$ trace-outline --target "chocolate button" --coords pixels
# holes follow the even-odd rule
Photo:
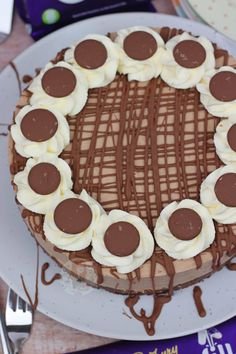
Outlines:
[[[174,48],[173,53],[176,62],[181,66],[187,69],[192,69],[197,68],[203,64],[206,58],[206,52],[204,47],[199,43],[190,39],[179,42]]]
[[[57,227],[62,231],[68,234],[77,234],[82,232],[86,230],[90,226],[92,219],[92,213],[90,208],[86,202],[77,198],[70,198],[61,202],[56,208],[54,212],[54,221]]]
[[[82,67],[86,69],[96,69],[100,67],[106,62],[107,58],[107,51],[104,45],[100,42],[96,40],[90,39],[81,42],[77,45],[74,52],[74,56],[77,63]]]
[[[144,31],[137,31],[130,33],[125,39],[123,44],[123,48],[126,54],[131,58],[137,60],[144,60],[148,59],[154,55],[157,50],[158,46],[156,40],[151,34]]]
[[[42,78],[42,86],[45,92],[50,96],[57,98],[65,97],[72,93],[74,91],[76,84],[76,78],[73,72],[70,70],[66,68],[62,67],[55,67],[50,69],[45,72]]]
[[[235,124],[233,125],[232,125],[227,134],[227,137],[228,143],[232,150],[234,150],[236,153],[236,124]]]
[[[50,138],[54,136],[58,128],[58,122],[54,114],[46,109],[34,109],[27,113],[23,118],[21,122],[21,130],[24,137],[31,141],[37,142],[41,142],[49,140]]]
[[[168,225],[171,233],[177,238],[184,241],[191,240],[198,236],[201,231],[202,227],[202,222],[201,218],[198,213],[197,214],[194,210],[187,208],[180,208],[173,212],[168,221]]]
[[[60,172],[58,170],[53,164],[49,163],[40,163],[31,168],[28,177],[28,183],[32,190],[38,194],[43,195],[47,195],[52,193],[57,190],[60,184],[61,178]]]
[[[184,40],[180,42],[174,47],[173,54],[175,61],[181,66],[185,68],[191,69],[192,68],[196,68],[202,65],[204,62],[206,58],[206,53],[205,49],[201,44],[196,41],[192,40]]]
[[[215,97],[218,100],[224,102],[228,102],[232,101],[236,99],[236,74],[230,71],[223,71],[216,73],[211,79],[209,85],[210,92],[214,98]]]
[[[223,175],[222,175],[217,181],[215,185],[215,193],[217,198],[220,202],[226,206],[231,207],[236,207],[236,173],[227,173]]]
[[[106,247],[110,253],[116,256],[123,257],[128,256],[135,252],[139,245],[140,241],[140,236],[138,231],[135,226],[134,226],[128,222],[116,222],[108,227],[105,233],[104,238],[104,242]]]

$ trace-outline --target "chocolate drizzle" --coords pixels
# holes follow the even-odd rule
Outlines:
[[[19,90],[19,94],[21,95],[22,91],[22,89],[20,77],[19,72],[14,62],[10,61],[12,62],[9,62],[9,64],[15,73],[16,77]]]
[[[206,315],[206,311],[203,305],[201,297],[202,295],[202,291],[200,287],[199,286],[195,286],[193,290],[193,294],[194,300],[198,313],[200,317],[205,317]]]
[[[31,295],[30,295],[25,282],[24,278],[22,274],[20,275],[22,283],[22,285],[24,289],[26,295],[31,306],[34,312],[37,308],[38,304],[38,292],[39,294],[38,288],[39,270],[39,247],[37,243],[37,264],[36,268],[35,285],[35,290],[33,299]]]
[[[43,264],[41,268],[41,281],[43,285],[46,285],[44,286],[50,285],[57,280],[61,279],[61,274],[57,273],[53,275],[53,277],[49,280],[46,279],[46,271],[48,270],[49,266],[50,266],[48,262],[47,262]]]
[[[138,295],[133,295],[135,296],[130,295],[125,301],[126,306],[128,307],[130,311],[134,318],[143,323],[145,329],[147,333],[147,334],[151,336],[155,334],[155,325],[158,318],[164,305],[170,301],[172,297],[168,296],[159,296],[155,295],[153,296],[154,302],[153,310],[150,316],[146,315],[146,311],[142,308],[139,312],[135,310],[134,306],[139,302],[140,296]]]
[[[233,263],[231,262],[226,265],[227,269],[232,271],[236,271],[236,263]]]

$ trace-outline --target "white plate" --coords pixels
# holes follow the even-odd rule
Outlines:
[[[129,312],[124,303],[124,296],[112,294],[103,290],[92,289],[85,287],[72,294],[64,289],[64,281],[57,281],[53,285],[45,287],[39,281],[39,310],[51,317],[69,326],[94,334],[115,338],[138,340],[163,339],[189,334],[214,325],[230,318],[236,314],[236,290],[235,273],[224,269],[201,283],[203,294],[203,301],[207,311],[207,315],[204,319],[198,316],[193,302],[192,287],[178,291],[174,295],[172,301],[164,307],[156,326],[156,333],[154,337],[147,336],[141,323],[122,314],[123,310]],[[20,279],[20,274],[24,275],[26,283],[33,295],[34,289],[36,262],[36,246],[34,240],[29,234],[16,206],[9,176],[7,156],[7,138],[1,137],[0,153],[0,186],[1,190],[0,207],[0,275],[9,285],[25,299],[25,295]],[[141,13],[129,13],[104,16],[83,21],[64,28],[46,37],[29,48],[14,61],[20,73],[21,78],[24,74],[34,74],[34,68],[43,66],[57,51],[90,32],[104,33],[133,25],[166,26],[181,28],[191,31],[196,34],[204,35],[217,42],[223,47],[227,47],[227,43],[223,43],[222,38],[211,29],[203,25],[175,17],[164,15]],[[12,112],[19,93],[14,71],[9,65],[0,75],[0,105],[1,109],[0,122],[8,124],[12,118]],[[47,261],[51,264],[50,272],[54,273],[59,271],[58,267],[44,252],[40,250],[40,265]],[[152,309],[152,296],[142,296],[142,302],[147,310]],[[7,131],[7,127],[1,126],[0,128]],[[236,49],[231,48],[231,52],[236,53]]]

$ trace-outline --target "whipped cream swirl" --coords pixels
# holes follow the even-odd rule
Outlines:
[[[33,94],[30,98],[30,105],[37,105],[45,107],[49,107],[58,111],[64,115],[75,115],[79,113],[82,109],[86,103],[88,95],[87,91],[88,91],[87,81],[82,72],[65,62],[61,61],[56,64],[49,62],[33,80],[28,89]],[[48,95],[45,91],[42,86],[42,80],[43,76],[49,69],[58,67],[62,67],[67,69],[71,71],[74,75],[76,79],[76,84],[74,89],[69,95],[62,97],[55,97]]]
[[[227,165],[229,166],[224,166],[217,169],[208,175],[206,179],[202,183],[200,191],[200,196],[202,204],[207,208],[213,219],[220,223],[225,224],[231,224],[236,222],[236,207],[230,207],[223,204],[219,201],[216,195],[215,190],[215,185],[219,178],[225,174],[232,173],[236,173],[236,166],[232,165]]]
[[[185,89],[193,87],[200,81],[207,71],[212,69],[215,67],[215,63],[214,50],[211,42],[207,38],[203,37],[194,37],[185,32],[172,38],[166,43],[166,48],[165,52],[162,57],[163,69],[162,67],[161,77],[169,86],[180,89]],[[206,57],[204,61],[200,66],[193,68],[186,68],[178,64],[175,59],[173,54],[175,46],[181,42],[187,40],[195,41],[201,45],[205,49],[206,53]]]
[[[130,81],[134,80],[141,81],[147,81],[151,79],[159,76],[162,69],[162,56],[164,52],[164,42],[159,33],[150,28],[142,26],[136,26],[124,29],[123,29],[118,32],[115,41],[120,48],[120,57],[118,69],[119,73],[124,74],[128,74],[128,80]],[[141,31],[146,32],[153,36],[156,41],[157,45],[157,49],[155,53],[149,58],[144,60],[137,60],[132,58],[127,55],[123,47],[124,41],[128,35],[137,31]],[[142,44],[140,42],[140,47]]]
[[[64,250],[71,251],[78,251],[84,249],[90,245],[93,235],[97,228],[97,225],[101,216],[105,212],[102,208],[99,203],[90,196],[89,196],[84,189],[79,195],[75,194],[71,191],[68,191],[65,195],[55,202],[45,216],[43,228],[46,238],[53,244],[57,247]],[[59,229],[55,223],[54,218],[54,213],[55,209],[60,202],[70,198],[77,198],[87,203],[91,210],[92,214],[92,221],[87,229],[80,233],[74,234],[70,234],[66,233]]]
[[[27,209],[36,213],[42,214],[46,214],[51,207],[52,203],[60,198],[69,190],[72,188],[71,170],[69,166],[65,161],[60,158],[46,154],[38,158],[31,158],[27,160],[24,170],[17,173],[14,178],[14,182],[17,187],[17,198],[20,203]],[[54,165],[60,173],[60,183],[57,189],[52,193],[44,195],[36,193],[29,184],[28,177],[31,169],[41,163],[48,163]]]
[[[90,88],[104,87],[105,86],[114,80],[117,70],[118,65],[119,51],[117,45],[113,42],[107,37],[103,35],[95,34],[90,34],[85,36],[81,41],[75,44],[65,52],[64,60],[72,65],[73,67],[78,68],[82,71],[87,80],[88,86]],[[104,64],[94,69],[88,69],[79,65],[75,58],[75,51],[77,46],[82,42],[87,40],[94,40],[99,42],[104,45],[107,53],[107,56]],[[88,54],[93,55],[93,52]]]
[[[30,157],[38,157],[47,153],[53,155],[59,155],[65,147],[69,144],[70,138],[70,132],[68,123],[64,116],[58,111],[56,109],[48,108],[46,109],[50,112],[55,116],[58,125],[55,133],[52,137],[45,141],[32,141],[26,138],[22,133],[21,127],[21,123],[26,114],[37,109],[43,108],[37,105],[35,106],[26,105],[18,113],[15,118],[15,123],[11,127],[11,135],[15,143],[15,148],[18,153],[22,156],[29,158]]]
[[[210,244],[214,241],[215,235],[215,230],[212,218],[207,209],[198,202],[190,199],[185,199],[179,202],[174,201],[164,208],[160,214],[159,218],[157,220],[154,232],[155,238],[158,246],[162,248],[169,256],[179,260],[183,259],[187,259],[195,256],[203,251],[210,246]],[[168,223],[169,219],[173,212],[181,208],[186,208],[191,209],[197,213],[200,217],[202,222],[202,228],[199,234],[194,238],[190,240],[182,240],[175,237],[170,231]]]
[[[138,216],[132,215],[124,211],[115,209],[108,214],[103,214],[100,219],[95,231],[92,241],[92,249],[91,253],[93,258],[99,263],[106,266],[116,267],[117,271],[120,273],[128,273],[134,270],[142,265],[147,259],[151,257],[154,249],[154,240],[152,235],[150,231],[144,222]],[[105,233],[109,226],[118,222],[128,222],[136,228],[138,232],[140,237],[140,241],[137,249],[131,254],[127,256],[117,256],[109,252],[105,245],[104,241],[104,237]]]
[[[215,74],[220,72],[227,71],[231,72],[235,74],[236,74],[236,69],[233,68],[229,66],[223,66],[218,69],[206,72],[200,83],[197,84],[197,89],[200,93],[200,100],[203,105],[208,112],[215,116],[220,117],[227,117],[236,114],[236,99],[232,100],[233,101],[224,102],[217,99],[212,95],[210,91],[209,86],[210,81]]]
[[[216,132],[214,136],[214,142],[217,154],[224,164],[228,165],[229,164],[236,164],[236,151],[235,151],[230,147],[227,136],[229,131],[232,126],[236,124],[236,116],[234,115],[235,116],[231,116],[227,119],[222,119],[216,128]]]

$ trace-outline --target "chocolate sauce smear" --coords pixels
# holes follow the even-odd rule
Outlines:
[[[24,278],[22,274],[20,275],[23,287],[28,300],[31,306],[33,311],[36,311],[38,304],[38,298],[39,292],[38,288],[39,274],[39,246],[37,243],[37,264],[36,268],[35,285],[35,290],[33,299],[29,292],[26,285]]]
[[[48,270],[49,266],[50,266],[48,262],[47,262],[43,264],[41,268],[41,280],[42,284],[46,286],[50,285],[56,281],[57,280],[61,279],[61,274],[57,273],[49,280],[46,279],[46,271]]]
[[[194,300],[198,313],[200,317],[205,317],[206,315],[206,311],[203,305],[201,297],[202,295],[202,291],[200,287],[199,286],[195,286],[193,290],[193,294]]]
[[[231,262],[226,265],[227,269],[232,271],[236,271],[236,263],[233,263]]]
[[[172,297],[168,296],[161,296],[155,295],[153,296],[154,300],[153,310],[152,311],[151,315],[148,316],[143,308],[141,308],[140,312],[137,312],[134,307],[138,302],[141,296],[137,295],[130,295],[125,301],[126,306],[128,307],[130,311],[134,318],[143,323],[145,329],[147,333],[147,334],[151,336],[155,334],[155,325],[158,318],[164,305],[170,301]]]
[[[77,63],[83,68],[93,70],[103,66],[107,59],[107,52],[106,48],[103,43],[93,39],[88,39],[79,43],[76,47],[74,52],[74,56]]]

